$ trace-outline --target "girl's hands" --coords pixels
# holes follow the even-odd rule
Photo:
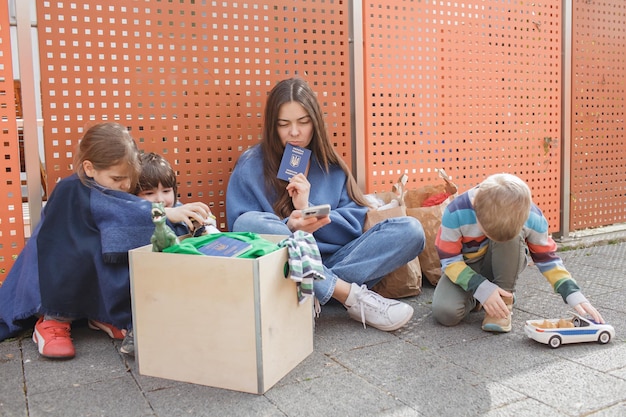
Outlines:
[[[331,222],[329,215],[320,218],[312,217],[305,219],[302,216],[302,210],[294,210],[288,220],[287,223],[288,228],[293,232],[297,230],[301,230],[310,233],[312,233]]]
[[[301,230],[310,233],[312,233],[331,222],[329,215],[320,218],[314,217],[303,219],[301,210],[308,207],[309,203],[310,185],[309,181],[303,173],[299,173],[291,178],[286,188],[292,200],[293,205],[296,209],[291,214],[287,222],[288,228],[293,232],[297,230]]]
[[[310,190],[310,184],[308,180],[304,174],[300,173],[291,178],[286,188],[292,200],[294,207],[299,210],[308,207],[308,203]]]
[[[210,208],[205,203],[199,202],[195,202],[193,203],[188,203],[177,207],[165,208],[166,215],[168,220],[173,223],[185,223],[190,230],[194,230],[194,226],[192,222],[194,219],[199,225],[204,225],[211,216]]]

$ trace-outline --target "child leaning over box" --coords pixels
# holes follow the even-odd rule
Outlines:
[[[589,314],[597,322],[604,323],[600,314],[586,299],[556,253],[556,244],[548,233],[548,224],[540,209],[532,202],[530,189],[524,181],[512,174],[495,174],[453,200],[445,210],[435,244],[441,260],[443,274],[435,289],[432,305],[433,317],[440,323],[447,326],[456,325],[472,311],[482,306],[486,312],[481,329],[494,332],[509,332],[511,328],[511,315],[516,281],[527,264],[526,248],[534,262],[556,292],[560,294],[565,302],[582,315]]]
[[[80,140],[74,163],[75,173],[57,183],[42,212],[41,220],[11,269],[0,289],[0,341],[30,327],[35,319],[33,338],[41,355],[48,358],[69,359],[76,355],[71,336],[71,321],[88,318],[89,327],[106,332],[112,338],[121,339],[131,322],[131,309],[128,255],[129,250],[149,243],[154,229],[150,214],[150,204],[128,192],[134,190],[141,168],[138,149],[127,128],[117,123],[100,123],[89,128]],[[209,207],[201,202],[171,210],[171,221],[192,225],[191,218],[201,223],[210,213]]]

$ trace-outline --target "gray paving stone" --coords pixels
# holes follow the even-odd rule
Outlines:
[[[22,370],[22,357],[19,340],[15,339],[0,343],[0,381],[0,416],[7,416],[11,415],[22,416],[26,416],[26,397],[24,376]]]
[[[163,417],[169,417],[192,416],[196,417],[213,416],[230,416],[235,417],[260,416],[277,417],[286,415],[275,406],[268,398],[263,396],[213,388],[190,384],[181,384],[165,390],[152,391],[146,394],[156,416]]]
[[[23,344],[24,362],[24,372],[27,382],[29,395],[52,390],[77,386],[119,378],[128,373],[120,353],[115,349],[113,341],[101,332],[92,331],[86,328],[77,327],[72,330],[72,334],[76,350],[76,357],[70,360],[53,360],[44,358],[39,355],[36,345],[30,340],[25,339]]]
[[[626,400],[626,381],[572,362],[564,360],[555,360],[554,362],[538,366],[531,367],[526,371],[512,375],[503,383],[523,394],[570,415],[582,415],[605,408],[618,402]]]
[[[53,389],[28,395],[28,401],[29,417],[51,416],[78,417],[98,416],[107,417],[149,416],[154,415],[150,405],[134,382],[131,375],[124,375],[119,377],[91,383],[77,384],[68,387],[67,385]]]
[[[368,415],[384,415],[391,410],[396,410],[407,405],[389,393],[370,383],[353,371],[345,369],[341,372],[326,375],[314,380],[309,380],[277,387],[267,392],[265,396],[288,416],[316,417],[328,415],[361,417]]]
[[[497,409],[493,409],[484,414],[483,417],[509,417],[513,416],[518,417],[538,417],[542,416],[557,417],[565,417],[569,415],[533,399],[528,398],[521,401],[506,405]]]
[[[584,293],[616,329],[617,336],[608,344],[587,343],[550,348],[527,338],[522,329],[527,319],[567,317],[571,310],[551,288],[535,266],[529,266],[519,279],[513,318],[513,329],[509,334],[495,335],[483,332],[480,328],[484,312],[473,313],[456,327],[448,328],[434,322],[430,310],[434,288],[425,281],[422,294],[403,300],[414,307],[415,314],[407,326],[395,332],[384,333],[351,320],[341,305],[334,303],[326,305],[316,323],[313,353],[262,396],[140,375],[136,360],[119,353],[120,342],[78,324],[72,332],[77,350],[77,358],[67,361],[41,359],[27,332],[23,337],[0,343],[0,416],[82,416],[145,416],[158,417],[181,416],[383,416],[387,417],[476,416],[576,416],[615,417],[626,416],[626,244],[622,243],[581,248],[560,253],[582,288]]]
[[[608,407],[591,414],[588,416],[597,417],[621,417],[626,416],[626,402],[621,402],[613,406]]]

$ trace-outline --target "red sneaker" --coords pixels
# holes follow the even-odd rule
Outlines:
[[[125,336],[125,331],[122,331],[110,324],[105,323],[94,320],[88,320],[88,327],[93,330],[99,330],[103,331],[111,338],[117,340],[123,340]]]
[[[33,340],[38,346],[38,350],[41,355],[48,358],[59,359],[67,359],[75,357],[75,349],[70,336],[70,322],[61,322],[54,320],[44,320],[42,316],[35,325],[33,336]]]

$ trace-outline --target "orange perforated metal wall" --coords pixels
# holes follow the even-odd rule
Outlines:
[[[561,2],[557,0],[535,3],[502,0],[453,2],[396,0],[381,2],[368,1],[364,6],[365,67],[367,136],[370,140],[367,155],[369,174],[367,181],[368,190],[388,191],[400,173],[407,172],[413,188],[439,181],[434,169],[443,168],[452,177],[462,191],[478,183],[489,174],[504,172],[516,173],[530,184],[535,200],[546,214],[552,230],[559,229],[561,81]]]
[[[16,119],[16,106],[10,37],[8,6],[7,2],[0,2],[0,137],[2,152],[2,167],[0,174],[0,286],[24,244],[24,225],[22,211],[19,146]]]
[[[626,71],[626,3],[622,1],[596,0],[592,1],[574,0],[573,9],[572,70],[572,117],[571,126],[572,138],[570,215],[570,229],[575,230],[603,226],[626,222],[626,147],[625,124],[626,87],[624,82]]]
[[[150,0],[70,1],[36,1],[45,157],[49,191],[58,179],[70,174],[74,148],[85,129],[100,121],[117,121],[129,127],[143,150],[163,153],[179,173],[181,201],[202,200],[210,203],[221,227],[225,230],[225,191],[229,173],[242,150],[258,142],[266,93],[279,79],[299,75],[308,80],[320,98],[335,147],[349,164],[353,163],[351,112],[361,109],[364,117],[363,140],[366,192],[387,191],[401,173],[409,173],[411,188],[438,181],[435,169],[444,168],[463,191],[493,172],[510,171],[529,181],[535,199],[547,215],[552,232],[560,229],[561,178],[571,177],[571,230],[624,222],[624,50],[625,6],[621,0],[573,0],[572,85],[572,127],[570,172],[563,172],[562,112],[563,1],[477,0],[454,2],[427,0],[369,0],[358,3],[363,34],[363,62],[350,63],[350,2],[343,0],[222,1],[196,0]],[[6,5],[0,18],[3,131],[5,157],[0,218],[0,258],[6,271],[23,243],[19,192],[17,134],[10,102],[12,98],[10,38]],[[364,102],[351,103],[350,83],[355,71],[363,71]]]
[[[226,227],[224,204],[227,181],[235,161],[243,150],[258,142],[266,94],[278,80],[298,75],[309,81],[323,106],[335,147],[350,163],[351,147],[348,24],[347,2],[333,0],[221,2],[188,0],[172,1],[136,1],[118,0],[79,2],[60,0],[38,3],[37,12],[39,27],[46,159],[50,189],[59,178],[70,175],[72,156],[78,140],[87,127],[101,121],[116,121],[129,127],[141,149],[163,154],[178,172],[181,200],[185,202],[200,200],[209,203],[222,229]]]

